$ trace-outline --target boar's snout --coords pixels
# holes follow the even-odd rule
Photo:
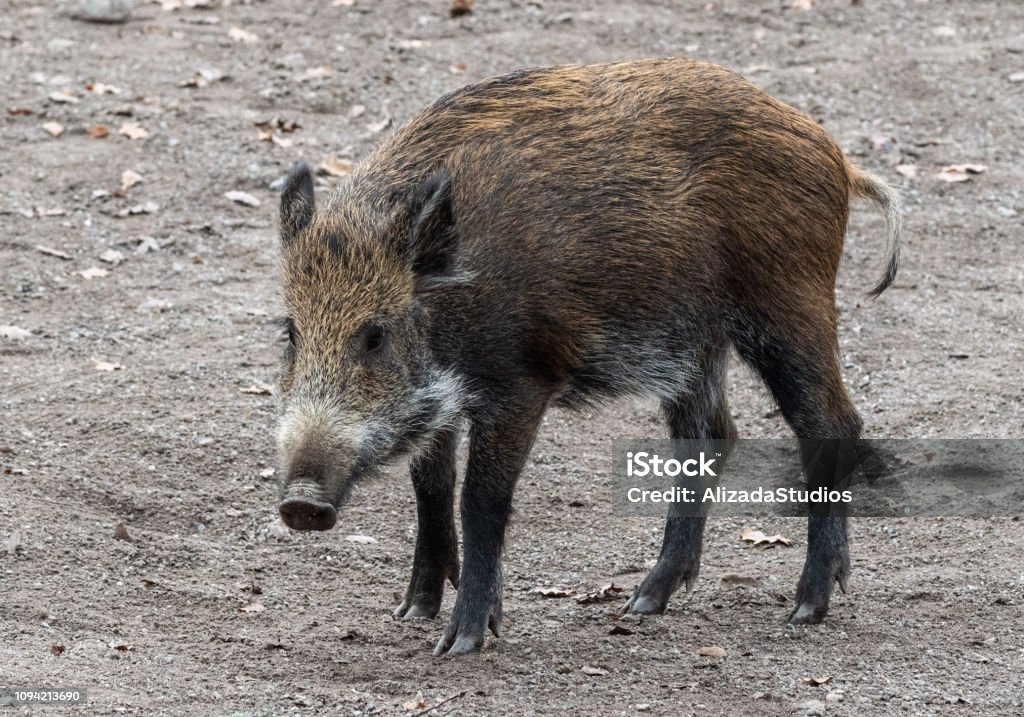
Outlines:
[[[325,531],[331,529],[337,521],[337,512],[332,504],[310,497],[295,496],[286,498],[279,504],[279,512],[283,522],[291,529],[307,531],[312,530]]]

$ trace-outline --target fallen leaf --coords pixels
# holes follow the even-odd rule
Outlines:
[[[124,255],[117,250],[109,249],[102,253],[99,257],[100,261],[111,264],[117,265],[124,261]]]
[[[761,580],[757,578],[732,574],[724,574],[720,579],[720,584],[723,588],[748,587],[759,587],[761,584]]]
[[[141,581],[146,589],[151,589],[157,585],[155,581],[148,579],[143,578]]]
[[[219,70],[211,68],[201,68],[196,71],[192,77],[178,84],[183,87],[191,87],[200,88],[205,87],[212,83],[226,79],[224,73]]]
[[[271,143],[281,147],[286,148],[293,146],[293,140],[282,137],[276,134],[271,133],[270,139]]]
[[[1008,75],[1007,80],[1012,83],[1024,82],[1024,72],[1016,72]]]
[[[803,685],[813,686],[817,687],[832,682],[834,677],[830,676],[823,676],[821,677],[807,677],[802,679]]]
[[[599,588],[596,592],[580,595],[575,598],[577,603],[582,604],[588,604],[613,600],[617,599],[620,593],[625,589],[612,583]]]
[[[608,634],[616,636],[627,636],[635,633],[631,630],[626,628],[619,624],[617,624],[611,628]]]
[[[901,175],[910,179],[916,178],[918,173],[918,169],[916,165],[903,164],[895,165],[895,171]]]
[[[955,28],[951,26],[940,26],[932,29],[932,34],[939,37],[951,38],[956,36],[957,32]]]
[[[807,11],[813,8],[814,3],[815,5],[816,0],[794,0],[791,4],[791,9],[798,11]]]
[[[50,650],[52,655],[58,656],[64,653],[66,649],[64,645],[60,644],[52,644]]]
[[[351,118],[358,118],[366,112],[366,106],[361,104],[355,104],[349,109],[348,116]]]
[[[581,666],[581,670],[584,674],[592,676],[604,676],[608,674],[608,670],[602,668],[585,665]]]
[[[890,153],[897,151],[897,141],[889,135],[877,134],[871,137],[870,140],[871,146],[874,151]]]
[[[229,200],[236,203],[252,207],[259,207],[262,201],[250,194],[242,191],[233,191],[225,192],[224,196]]]
[[[294,80],[298,82],[304,82],[316,79],[325,78],[331,76],[332,70],[330,66],[325,65],[321,66],[308,68],[302,72],[295,75]]]
[[[98,83],[87,83],[84,87],[87,92],[99,95],[116,95],[121,94],[122,90],[114,86],[96,82]]]
[[[147,298],[143,303],[138,306],[136,310],[142,312],[147,312],[162,313],[174,307],[173,303],[167,300],[155,298]]]
[[[135,123],[123,123],[118,131],[119,134],[125,136],[130,140],[138,140],[147,138],[151,135],[147,130]]]
[[[15,555],[21,542],[21,534],[19,530],[14,530],[10,536],[6,544],[6,551],[8,555]]]
[[[27,116],[33,114],[33,110],[23,107],[10,107],[7,111],[9,116]]]
[[[932,451],[924,451],[924,452],[909,454],[899,454],[894,457],[902,463],[912,465],[923,465],[931,462],[934,458],[936,453]]]
[[[122,190],[126,191],[143,181],[143,176],[132,170],[128,169],[122,172],[121,179],[121,186]]]
[[[79,102],[79,100],[70,90],[62,90],[64,91],[53,92],[48,96],[50,100],[56,103],[67,104],[74,104]]]
[[[749,542],[757,545],[761,544],[774,545],[779,544],[787,546],[791,546],[791,541],[780,534],[769,536],[758,530],[754,530],[749,528],[744,528],[741,532],[740,539],[745,542]]]
[[[135,254],[144,254],[153,251],[153,252],[161,250],[161,246],[155,238],[148,236],[142,236],[138,238],[138,244],[135,250]]]
[[[151,214],[159,210],[159,205],[155,202],[150,201],[124,209],[118,212],[118,216],[123,217],[131,215]]]
[[[268,396],[273,395],[273,387],[266,385],[254,385],[240,389],[240,393],[248,395],[255,395]]]
[[[235,26],[229,29],[227,34],[230,39],[235,42],[247,44],[253,44],[259,42],[259,36],[253,33]]]
[[[327,157],[318,164],[317,169],[319,174],[339,177],[351,173],[353,166],[352,162],[334,157]]]
[[[448,69],[451,74],[459,74],[464,73],[467,69],[467,63],[455,63],[450,65]]]
[[[238,609],[239,612],[248,613],[258,613],[264,611],[265,607],[260,601],[254,601],[249,604]]]
[[[258,475],[262,478],[271,478],[275,474],[276,470],[275,468],[267,468],[260,471]]]
[[[72,256],[65,252],[40,245],[36,245],[36,250],[43,254],[65,260],[71,260]]]
[[[956,183],[968,181],[972,175],[983,173],[987,170],[987,166],[979,164],[958,164],[945,167],[936,174],[936,178],[949,183]]]
[[[114,539],[124,541],[131,541],[133,540],[128,531],[124,523],[118,522],[115,526],[113,535]]]
[[[392,122],[392,117],[389,115],[385,115],[382,119],[377,122],[367,123],[366,128],[373,133],[378,133],[389,127]]]
[[[110,372],[122,370],[126,367],[122,364],[98,360],[94,360],[94,369],[98,371]]]
[[[342,6],[347,7],[351,7],[355,5],[355,0],[333,0],[332,6],[337,7]]]
[[[113,643],[109,643],[109,647],[117,651],[125,652],[134,650],[134,646],[126,644],[120,644],[112,642]]]
[[[414,699],[403,703],[403,707],[408,711],[414,712],[422,710],[427,707],[427,700],[423,697],[422,693],[418,693]]]
[[[720,658],[726,656],[726,652],[724,648],[717,646],[708,646],[706,647],[701,647],[698,651],[699,656]]]
[[[565,589],[549,587],[537,587],[532,590],[532,592],[540,595],[545,598],[564,598],[569,597],[572,595],[571,591]]]
[[[379,542],[374,538],[369,536],[361,535],[350,535],[346,536],[346,541],[358,544],[373,544]]]
[[[31,332],[16,326],[7,325],[5,326],[0,326],[0,337],[11,340],[22,340],[31,336]]]
[[[90,267],[90,268],[76,272],[86,279],[102,278],[107,276],[109,272],[105,269],[97,267]]]
[[[474,11],[475,0],[452,0],[449,9],[449,17],[454,18],[470,14]]]
[[[64,126],[57,122],[52,121],[43,124],[42,127],[45,131],[53,137],[59,137],[64,131]]]

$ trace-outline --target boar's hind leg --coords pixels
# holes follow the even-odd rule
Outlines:
[[[506,526],[511,513],[513,491],[519,474],[526,460],[547,401],[547,396],[516,401],[530,405],[495,409],[501,414],[474,422],[470,431],[470,448],[461,500],[464,560],[458,593],[450,622],[435,648],[434,655],[460,655],[481,649],[487,628],[500,637],[502,614],[502,573],[500,561]]]
[[[701,451],[708,455],[723,453],[723,459],[717,462],[716,467],[722,467],[730,447],[730,441],[736,437],[736,430],[727,405],[725,380],[728,361],[728,344],[722,341],[715,343],[706,350],[700,363],[701,378],[691,391],[670,400],[662,400],[662,407],[672,439],[679,441],[680,459],[695,456]],[[683,584],[688,592],[692,590],[699,572],[705,518],[701,515],[676,515],[670,510],[664,533],[662,548],[657,563],[623,608],[622,613],[657,614],[664,613],[671,595]]]
[[[459,574],[458,545],[454,522],[453,496],[456,475],[455,452],[457,433],[447,429],[437,435],[427,450],[413,460],[410,469],[417,500],[418,526],[412,575],[404,599],[394,612],[396,618],[432,618],[438,613],[443,595],[444,581],[448,578],[457,589]]]
[[[817,310],[800,315],[789,314],[793,321],[785,322],[786,313],[779,311],[770,321],[752,321],[736,334],[734,341],[743,358],[755,368],[770,389],[784,417],[800,440],[801,457],[809,489],[820,486],[842,488],[856,464],[856,446],[862,424],[842,383],[836,334],[835,309],[823,301]],[[850,568],[845,511],[842,504],[827,510],[811,510],[808,528],[808,551],[796,593],[796,606],[787,620],[792,624],[819,623],[827,613],[833,584],[838,581],[844,592]]]

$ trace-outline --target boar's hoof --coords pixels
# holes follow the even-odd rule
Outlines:
[[[324,502],[301,498],[290,498],[279,504],[279,511],[283,522],[292,529],[305,531],[312,530],[326,531],[332,528],[337,520],[337,512],[331,504]]]
[[[489,610],[485,625],[479,624],[457,617],[461,612],[457,602],[451,621],[433,651],[433,656],[457,656],[479,651],[483,647],[485,631],[489,628],[496,637],[500,637],[502,613],[500,598],[496,604],[492,604]]]
[[[632,614],[647,615],[660,614],[664,613],[667,607],[667,603],[659,601],[645,595],[634,595],[619,612],[623,614],[631,613]]]
[[[828,605],[821,606],[805,602],[799,605],[791,613],[787,621],[790,625],[814,624],[818,624],[822,622],[828,611]]]
[[[429,619],[435,617],[439,611],[440,603],[428,603],[410,602],[403,600],[401,604],[392,612],[395,619]]]

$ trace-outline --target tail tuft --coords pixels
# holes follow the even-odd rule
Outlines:
[[[899,193],[880,178],[870,173],[849,165],[849,172],[851,184],[851,193],[855,196],[863,197],[880,207],[884,212],[887,229],[886,270],[882,279],[868,294],[873,297],[877,297],[891,285],[896,276],[900,261],[902,229],[902,202]]]

